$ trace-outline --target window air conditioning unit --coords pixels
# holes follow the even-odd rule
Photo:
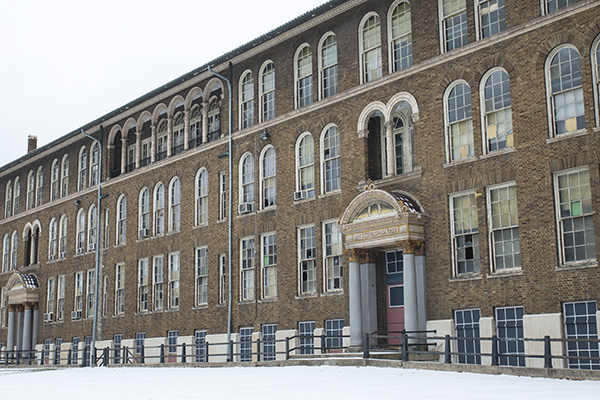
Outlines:
[[[309,198],[314,191],[313,189],[309,190],[301,190],[294,193],[294,200],[296,201]]]
[[[48,312],[50,313],[44,313],[43,316],[43,321],[45,322],[49,322],[53,321],[53,318],[54,316],[52,312]]]
[[[81,319],[82,315],[82,311],[72,311],[71,313],[71,317],[73,320],[77,319]]]
[[[77,248],[76,254],[83,254],[83,248],[81,247],[79,248]]]
[[[55,259],[55,255],[50,255],[49,257],[49,261],[54,261]]]
[[[144,228],[139,230],[139,236],[140,238],[144,238],[149,236],[149,232],[148,228]]]
[[[241,203],[243,204],[239,204],[239,212],[240,214],[244,214],[252,212],[254,209],[254,204],[252,203]]]
[[[95,243],[89,243],[88,246],[88,250],[91,251],[95,250]]]
[[[61,252],[59,257],[62,259],[66,258],[66,254],[65,252]]]

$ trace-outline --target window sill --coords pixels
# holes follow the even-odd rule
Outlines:
[[[309,198],[300,200],[294,200],[293,205],[296,205],[305,203],[313,201],[317,200],[316,199],[316,197],[317,196]]]
[[[208,304],[202,304],[200,305],[196,305],[192,307],[192,310],[201,310],[208,309]]]
[[[480,159],[486,159],[494,157],[512,153],[516,151],[515,147],[508,147],[501,149],[492,151],[487,153],[480,156]]]
[[[556,267],[555,270],[558,271],[567,271],[581,269],[598,267],[598,263],[597,260],[585,260],[587,261],[574,262],[561,265]]]
[[[296,294],[295,299],[307,299],[316,298],[318,297],[318,293],[310,293],[308,294],[303,294],[297,295]]]
[[[473,162],[477,160],[477,156],[469,156],[471,157],[467,157],[452,161],[443,165],[444,168],[447,168],[455,166]]]
[[[124,318],[125,316],[124,312],[123,314],[119,314],[111,316],[114,318]],[[81,320],[83,320],[82,318]]]
[[[600,126],[596,127],[595,126],[592,130],[593,133],[596,134],[600,134]]]
[[[259,303],[272,303],[277,301],[278,300],[277,297],[272,297],[274,298],[267,298],[261,299],[260,298]]]
[[[325,198],[341,194],[342,193],[341,189],[339,189],[337,190],[321,194],[318,196],[316,197],[319,199]]]
[[[166,236],[170,236],[175,235],[180,233],[180,229],[176,230],[170,231],[166,234]]]
[[[254,211],[250,212],[241,214],[238,213],[235,218],[237,219],[241,219],[250,216],[254,216],[256,213],[256,211]]]
[[[449,282],[462,282],[471,281],[482,280],[482,277],[480,273],[476,273],[474,274],[465,274],[457,276],[454,277],[449,279]]]
[[[118,243],[120,244],[116,244],[112,247],[116,249],[118,248],[122,248],[126,247],[126,243]]]
[[[238,305],[251,305],[255,303],[255,299],[251,299],[251,300],[238,301],[237,304]]]
[[[334,297],[341,296],[344,294],[344,290],[342,289],[336,289],[334,290],[330,290],[320,295],[323,297]]]
[[[205,223],[194,225],[193,229],[199,229],[204,228],[209,226],[209,223],[207,222]]]
[[[586,129],[582,129],[570,133],[566,133],[547,139],[546,142],[548,144],[561,141],[563,140],[567,140],[574,137],[584,136],[588,134],[588,130]]]
[[[508,277],[512,277],[524,275],[521,269],[512,269],[506,271],[498,272],[498,271],[491,273],[486,278],[493,279]]]
[[[268,208],[264,208],[257,211],[256,213],[259,214],[268,212],[273,211],[275,211],[277,209],[277,205],[272,205],[274,206],[269,206]]]
[[[147,310],[143,311],[139,311],[134,314],[136,316],[144,316],[149,315],[149,311]]]

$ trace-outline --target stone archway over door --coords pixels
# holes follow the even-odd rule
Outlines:
[[[23,274],[15,273],[9,279],[4,289],[7,296],[9,309],[8,318],[7,351],[8,356],[14,358],[16,353],[23,354],[23,358],[29,356],[29,351],[35,348],[37,342],[39,307],[39,286],[37,278],[34,274]]]
[[[397,249],[402,250],[404,311],[403,320],[406,331],[424,331],[426,327],[426,308],[424,218],[424,212],[419,203],[406,193],[393,191],[389,192],[376,189],[372,183],[368,182],[363,193],[359,194],[347,207],[338,223],[341,231],[345,237],[344,242],[346,250],[350,252],[349,279],[349,303],[351,343],[352,347],[362,346],[364,334],[377,331],[376,256],[381,251]]]

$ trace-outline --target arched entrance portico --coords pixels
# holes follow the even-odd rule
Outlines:
[[[15,353],[23,354],[27,358],[30,350],[34,349],[37,343],[38,325],[39,301],[39,286],[37,278],[34,274],[23,274],[15,273],[9,279],[4,289],[6,294],[9,308],[8,313],[7,353],[9,357],[13,357]]]
[[[340,230],[345,236],[345,248],[350,254],[349,277],[349,307],[351,336],[350,341],[351,347],[362,347],[364,334],[378,331],[376,260],[379,253],[386,252],[386,268],[392,264],[392,254],[401,258],[402,262],[395,263],[399,271],[386,271],[386,302],[389,331],[402,327],[408,331],[424,331],[426,327],[426,309],[424,219],[424,212],[421,206],[407,193],[393,191],[389,192],[376,189],[372,183],[368,182],[363,193],[357,196],[348,206],[339,221]],[[402,309],[399,311],[392,308],[400,304]],[[392,292],[395,287],[402,290]]]

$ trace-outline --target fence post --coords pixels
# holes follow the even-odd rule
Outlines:
[[[165,348],[164,344],[161,344],[160,347],[160,363],[163,364],[164,362],[164,346]]]
[[[229,357],[228,362],[233,362],[234,354],[233,346],[234,344],[233,340],[230,341],[229,350]]]
[[[208,363],[209,361],[209,343],[207,340],[205,343],[205,362]]]
[[[491,362],[492,366],[498,366],[498,338],[495,334],[492,337],[492,358]]]
[[[17,351],[16,361],[16,365],[20,365],[21,352],[19,351]]]
[[[326,353],[325,339],[325,335],[321,335],[321,352],[322,354]]]
[[[288,360],[289,360],[289,347],[290,349],[289,340],[291,338],[287,337],[286,337],[285,342],[285,359]]]
[[[181,361],[182,363],[186,363],[186,345],[187,344],[183,343],[182,348],[182,352]]]
[[[544,367],[547,368],[552,368],[552,360],[551,347],[551,343],[550,336],[545,336],[544,339]]]
[[[98,360],[97,352],[97,348],[95,347],[91,350],[93,350],[92,355],[92,364],[95,365],[97,364],[97,358]]]
[[[363,358],[366,359],[370,358],[369,349],[369,335],[370,334],[366,333],[364,338],[363,347]]]
[[[445,335],[444,341],[445,345],[444,353],[445,359],[445,361],[443,361],[447,364],[451,364],[451,346],[450,335]]]
[[[256,350],[257,357],[257,361],[260,361],[261,349],[260,345],[261,343],[260,337],[259,339],[258,337],[256,344],[257,342],[257,352]]]
[[[405,330],[403,328],[402,333],[402,361],[404,362],[408,361],[408,336]]]
[[[140,358],[141,358],[140,363],[144,364],[145,362],[145,347],[142,343],[141,347]]]

